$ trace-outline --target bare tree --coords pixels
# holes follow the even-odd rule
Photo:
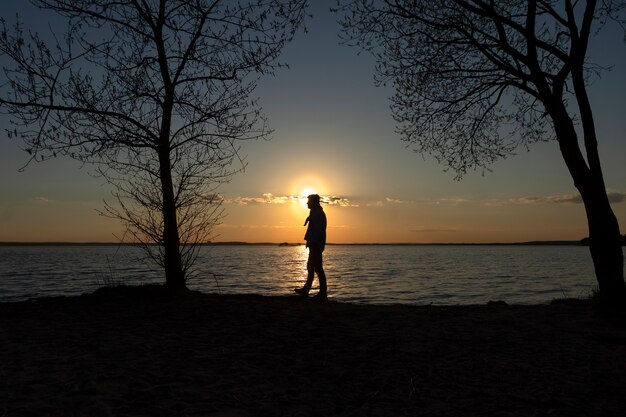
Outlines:
[[[454,170],[459,178],[470,168],[485,167],[496,160],[511,154],[516,147],[541,140],[557,139],[564,160],[584,203],[588,221],[591,253],[602,299],[613,305],[626,305],[626,292],[623,276],[623,259],[619,226],[608,200],[598,152],[596,130],[587,88],[589,78],[601,69],[587,61],[589,39],[611,20],[624,28],[623,13],[626,5],[623,1],[525,0],[490,1],[484,0],[450,0],[446,1],[414,0],[338,0],[345,42],[373,53],[377,60],[376,81],[380,83],[392,82],[395,88],[391,108],[403,140],[413,145],[416,152],[432,154],[441,163]],[[579,142],[578,124],[581,128],[584,151]]]
[[[15,128],[9,133],[22,138],[34,161],[65,155],[96,165],[97,171],[115,185],[117,203],[107,205],[104,212],[125,221],[134,237],[151,250],[149,243],[158,243],[158,249],[149,253],[164,267],[167,286],[184,289],[187,270],[195,257],[194,244],[205,241],[221,212],[214,196],[214,186],[229,179],[235,170],[229,168],[238,154],[238,141],[266,137],[270,132],[255,100],[250,98],[260,74],[271,73],[279,64],[276,60],[283,46],[291,39],[303,20],[307,0],[30,0],[35,6],[59,14],[68,25],[63,36],[53,32],[48,38],[26,30],[21,22],[9,26],[3,18],[0,39],[0,52],[6,61],[0,92],[0,109],[11,116]]]

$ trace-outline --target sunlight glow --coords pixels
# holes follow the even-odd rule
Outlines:
[[[301,204],[295,204],[294,207],[297,207],[298,215],[302,214],[302,208],[307,209],[307,196],[312,194],[327,195],[329,190],[327,189],[326,182],[319,175],[310,173],[302,173],[293,179],[288,188],[291,195],[298,196],[298,202]]]
[[[307,199],[308,195],[315,194],[316,194],[316,190],[311,187],[306,187],[301,193],[300,202],[303,207],[308,208],[307,205]]]

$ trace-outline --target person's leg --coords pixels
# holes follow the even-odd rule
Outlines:
[[[313,258],[313,266],[314,270],[318,277],[319,283],[319,294],[325,297],[327,293],[327,284],[326,277],[325,273],[323,269],[323,258],[321,250],[316,250],[313,252],[312,250]]]
[[[307,262],[307,280],[303,288],[307,293],[309,292],[312,286],[315,271],[314,252],[311,247],[310,249],[309,247],[309,254]]]
[[[327,283],[325,273],[322,267],[320,265],[320,267],[317,271],[317,273],[319,281],[319,293],[322,294],[327,294]]]
[[[297,288],[294,290],[297,294],[307,296],[312,286],[315,271],[314,258],[311,248],[309,248],[309,254],[307,262],[307,280],[302,288]]]

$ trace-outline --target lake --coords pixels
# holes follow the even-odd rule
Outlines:
[[[579,246],[437,245],[329,245],[324,253],[324,264],[329,283],[329,297],[334,300],[371,304],[401,303],[410,304],[482,304],[492,300],[503,300],[510,304],[527,304],[546,303],[556,298],[568,297],[572,298],[587,297],[596,286],[592,262],[588,248]],[[164,282],[162,271],[142,258],[140,249],[132,246],[94,245],[43,246],[0,246],[0,301],[16,301],[39,297],[63,295],[71,296],[93,291],[102,285]],[[267,295],[288,295],[305,281],[307,250],[304,246],[244,245],[226,246],[202,246],[194,273],[187,285],[192,289],[213,293],[231,294],[252,293]]]

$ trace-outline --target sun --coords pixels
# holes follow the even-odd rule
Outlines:
[[[308,195],[315,194],[317,193],[314,188],[308,187],[304,189],[303,189],[301,193],[300,202],[303,207],[308,208],[307,203],[307,199]]]
[[[312,194],[327,195],[329,191],[325,181],[317,174],[312,174],[304,173],[293,178],[288,188],[290,195],[294,197],[294,203],[300,203],[293,206],[298,208],[298,212],[300,212],[300,207],[307,208],[307,196]]]

